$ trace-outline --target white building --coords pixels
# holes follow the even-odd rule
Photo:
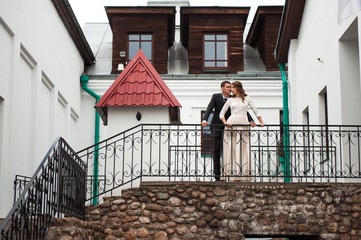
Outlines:
[[[56,138],[61,135],[76,152],[94,143],[95,109],[95,99],[83,90],[79,80],[84,71],[91,77],[87,87],[101,97],[116,79],[117,74],[110,74],[112,63],[112,36],[108,24],[98,25],[96,29],[86,26],[84,31],[88,38],[86,41],[67,0],[40,1],[42,2],[18,0],[0,0],[0,106],[0,192],[4,193],[0,196],[0,217],[5,216],[11,207],[13,200],[13,184],[16,174],[31,177]],[[212,94],[220,91],[220,83],[224,80],[241,80],[247,92],[253,99],[260,111],[265,122],[269,124],[279,124],[282,105],[281,79],[279,72],[253,71],[246,71],[235,74],[206,74],[202,75],[192,74],[161,74],[162,78],[182,106],[180,116],[181,123],[194,124],[201,124],[201,112],[205,110]],[[100,125],[100,141],[108,136],[107,127]],[[94,40],[94,31],[103,36]],[[134,116],[134,126],[139,123]]]
[[[75,149],[79,148],[79,143],[83,140],[79,130],[80,122],[86,116],[81,116],[81,94],[80,77],[84,70],[84,66],[92,64],[94,57],[82,33],[76,20],[70,20],[75,18],[67,1],[63,0],[56,1],[0,0],[0,7],[0,110],[0,193],[0,216],[6,215],[13,203],[13,183],[16,175],[32,176],[54,141],[59,136],[63,136],[70,144]]]
[[[357,0],[345,1],[346,0],[332,1],[321,0],[317,1],[303,1],[286,0],[278,41],[275,53],[278,63],[288,63],[288,68],[290,124],[317,125],[304,128],[307,132],[303,136],[304,146],[309,146],[308,140],[312,139],[313,146],[317,145],[320,159],[311,161],[318,162],[319,172],[323,172],[327,168],[332,169],[331,173],[338,177],[353,177],[352,181],[360,181],[359,175],[361,166],[360,157],[359,131],[361,122],[361,114],[359,110],[361,108],[360,45],[361,2]],[[307,174],[309,170],[307,166],[302,170]],[[350,181],[347,178],[340,181]]]
[[[360,79],[361,11],[361,1],[329,1],[325,0],[311,1],[298,1],[288,0],[285,5],[285,10],[276,53],[278,62],[288,63],[289,96],[290,108],[290,122],[294,124],[325,124],[336,125],[361,124],[361,96]],[[298,27],[292,29],[291,24]]]

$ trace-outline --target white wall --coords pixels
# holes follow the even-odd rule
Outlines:
[[[94,109],[95,102],[95,98],[91,97],[89,94],[84,91],[82,93],[81,110],[79,118],[80,125],[77,130],[78,134],[79,132],[77,142],[79,143],[76,149],[74,150],[78,151],[86,147],[90,146],[94,144],[95,136],[95,107]],[[100,139],[102,140],[106,138],[106,136],[101,130],[100,132]],[[103,127],[102,128],[103,124],[100,118],[100,129],[107,129]]]
[[[355,111],[354,105],[355,103],[359,106],[361,105],[360,82],[360,65],[359,44],[357,34],[357,18],[352,24],[348,31],[355,30],[349,34],[355,35],[351,39],[346,37],[340,41],[340,46],[339,50],[340,54],[340,71],[341,85],[340,83],[341,91],[342,120],[343,124],[360,124],[361,115],[361,111]]]
[[[206,109],[212,95],[221,91],[220,85],[223,80],[211,79],[206,77],[204,78],[189,78],[185,79],[174,77],[163,77],[163,79],[169,88],[182,106],[180,110],[181,112],[181,120],[183,124],[201,124],[201,111]],[[266,124],[280,124],[279,111],[282,110],[282,83],[281,78],[264,78],[245,78],[240,80],[243,84],[247,94],[251,96],[259,111],[263,119]],[[101,80],[93,79],[89,81],[88,86],[100,96],[102,96],[112,83],[112,80]],[[126,124],[127,127],[134,126],[140,123],[135,118],[135,113],[129,119]],[[118,133],[108,129],[109,133],[108,136]],[[252,111],[250,111],[257,123],[257,120]],[[149,122],[154,122],[154,119],[149,119]],[[235,79],[226,79],[232,82]],[[126,109],[121,107],[122,111]],[[108,123],[111,121],[108,118]],[[146,121],[142,122],[143,123],[147,123]]]
[[[19,0],[0,0],[0,67],[0,192],[3,193],[0,198],[0,217],[5,217],[12,205],[13,195],[12,185],[16,174],[28,176],[32,175],[56,137],[61,136],[77,151],[94,143],[94,108],[95,100],[82,90],[80,86],[80,77],[83,71],[84,63],[78,51],[51,1]],[[220,91],[220,84],[222,80],[213,78],[178,78],[163,79],[182,105],[181,112],[181,119],[183,123],[200,124],[201,118],[201,110],[205,110],[212,94]],[[282,107],[282,90],[281,79],[242,78],[246,91],[253,99],[266,123],[279,124],[279,111]],[[111,109],[109,113],[109,122],[116,123],[110,127],[104,127],[101,121],[100,140],[141,123],[169,123],[169,115],[168,108],[145,108],[124,108],[115,119]],[[88,87],[102,97],[114,80],[90,80]],[[136,121],[135,115],[138,110],[142,113],[142,121]]]
[[[309,110],[310,124],[322,124],[322,105],[319,94],[326,88],[328,99],[328,116],[329,124],[361,124],[361,116],[359,112],[354,109],[361,109],[360,74],[359,48],[360,42],[357,31],[357,27],[352,27],[351,23],[355,21],[360,25],[360,13],[356,14],[347,19],[339,25],[337,24],[338,8],[338,1],[317,0],[319,1],[306,1],[298,38],[297,40],[292,40],[290,46],[288,60],[290,95],[290,119],[293,124],[302,124],[302,113],[308,106]],[[354,32],[344,36],[347,31]],[[327,12],[322,10],[327,8]]]
[[[199,80],[195,79],[187,80],[176,80],[178,79],[171,80],[167,79],[165,81],[168,86],[181,104],[182,105],[181,112],[181,121],[185,124],[201,124],[201,110],[205,111],[210,100],[213,94],[221,92],[221,88],[220,85],[223,80]],[[240,80],[242,83],[247,94],[251,97],[259,111],[263,119],[266,124],[280,124],[279,116],[279,112],[282,108],[282,84],[281,79],[270,79],[260,78],[253,80],[245,78],[245,79]],[[248,110],[253,117],[257,124],[259,122],[251,109]],[[232,79],[226,79],[231,82],[235,80]]]
[[[183,124],[201,124],[201,111],[206,109],[213,93],[220,92],[220,84],[224,79],[219,80],[214,78],[206,77],[188,77],[183,78],[171,77],[163,77],[163,79],[182,106],[181,111],[181,120]],[[169,117],[168,108],[160,107],[118,107],[114,108],[108,108],[108,126],[104,127],[101,123],[100,136],[100,140],[110,137],[134,126],[144,123],[149,123],[164,124],[169,123]],[[282,83],[281,78],[274,77],[262,78],[258,77],[254,78],[250,77],[241,80],[247,93],[251,96],[259,110],[266,124],[279,124],[279,112],[282,108]],[[114,80],[92,79],[89,82],[88,87],[101,97],[111,85]],[[90,116],[88,124],[82,127],[93,125],[93,112],[94,108],[90,107],[91,103],[94,107],[94,100],[89,97],[87,93],[83,93],[83,104],[81,117]],[[132,152],[134,145],[128,147],[116,149],[118,150],[127,149],[128,153],[123,153],[117,156],[117,161],[120,161],[129,167],[129,163],[122,159],[128,154],[135,154],[128,158],[135,161],[140,160],[139,151]],[[81,132],[85,140],[89,138],[89,134],[95,131]],[[137,121],[135,116],[138,110],[142,115],[142,121]],[[105,164],[104,163],[99,166],[99,174],[103,174]],[[114,160],[112,154],[110,153],[109,162],[107,167],[111,166]],[[163,141],[158,139],[152,142],[154,149],[157,149],[156,144]],[[153,151],[154,156],[153,159],[160,159],[157,151]],[[144,145],[143,153],[149,151],[149,145]],[[134,162],[135,167],[133,171],[140,171],[139,166]],[[164,154],[168,154],[167,148],[162,148]],[[111,168],[106,174],[112,175]],[[151,178],[151,180],[165,180],[163,179]],[[125,186],[116,191],[123,189],[131,186]],[[163,160],[168,158],[161,154]],[[226,80],[233,81],[230,77]],[[120,174],[115,176],[120,179]],[[136,140],[135,145],[140,143]],[[145,163],[150,159],[145,159]],[[132,142],[127,141],[129,145]],[[149,137],[149,133],[145,137]],[[167,142],[165,138],[163,142]],[[161,136],[166,138],[168,136]],[[111,152],[111,146],[109,152]]]
[[[205,111],[213,93],[221,92],[220,85],[223,80],[200,78],[188,78],[184,79],[175,77],[163,77],[163,79],[182,106],[180,110],[180,117],[183,124],[201,124],[201,110]],[[102,120],[100,124],[100,141],[142,123],[155,123],[164,124],[169,123],[169,117],[168,108],[158,107],[125,107],[121,108],[108,108],[108,126],[104,126]],[[282,83],[281,78],[273,77],[254,78],[253,77],[241,79],[247,93],[251,96],[257,107],[263,119],[266,124],[280,124],[280,110],[282,110]],[[95,103],[94,98],[90,97],[87,93],[82,92],[82,110],[80,116],[81,128],[80,133],[82,140],[78,142],[83,145],[75,150],[80,150],[93,144],[94,142],[94,107]],[[91,79],[88,84],[88,87],[101,97],[115,80]],[[141,112],[142,116],[142,121],[137,121],[135,117],[137,111]],[[252,111],[250,111],[257,123],[258,122]],[[231,82],[235,80],[227,78]]]
[[[17,0],[0,0],[0,64],[1,68],[0,75],[0,166],[0,217],[4,217],[10,209],[13,199],[13,183],[16,174],[32,176],[53,142],[60,134],[75,148],[78,146],[76,129],[78,129],[79,121],[76,116],[80,116],[81,106],[81,98],[80,77],[84,69],[84,63],[76,47],[51,1]]]
[[[107,126],[108,138],[114,135],[124,131],[139,124],[170,124],[169,110],[168,107],[152,106],[147,107],[109,107],[108,110],[108,128]],[[136,120],[136,115],[139,110],[142,116],[140,121]]]
[[[288,76],[290,92],[290,118],[292,124],[306,124],[304,110],[308,109],[310,125],[325,125],[325,101],[324,94],[327,94],[328,125],[361,125],[361,117],[360,56],[360,38],[361,12],[355,13],[338,25],[338,1],[319,0],[317,1],[306,1],[299,32],[298,39],[291,41],[288,58]],[[330,130],[331,136],[329,142],[335,148],[336,154],[330,164],[336,164],[341,174],[348,175],[351,166],[353,175],[357,176],[360,165],[359,158],[359,146],[353,143],[358,139],[342,139],[343,134],[336,134]],[[351,133],[352,137],[358,138]]]
[[[12,66],[13,62],[14,40],[14,34],[0,14],[0,37],[1,41],[0,48],[0,64],[1,68],[0,75],[0,123],[0,160],[0,191],[3,193],[0,202],[0,216],[3,217],[6,211],[4,208],[9,209],[9,203],[5,201],[10,201],[12,192],[12,188],[7,186],[12,186],[11,182],[13,178],[8,177],[8,171],[10,163],[7,159],[10,159],[10,151],[7,150],[11,147],[10,139],[11,129],[8,127],[11,123],[11,118],[7,117],[11,114],[11,101],[9,101],[11,95],[12,87],[11,80],[13,76],[13,71]]]

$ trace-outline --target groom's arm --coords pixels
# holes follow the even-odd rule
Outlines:
[[[254,120],[248,111],[247,112],[248,121],[251,122],[249,123],[254,122]]]
[[[207,107],[206,111],[203,116],[202,119],[202,120],[207,122],[208,119],[210,114],[213,110],[215,107],[215,102],[216,94],[213,94],[213,95]]]
[[[254,120],[248,111],[247,110],[247,114],[248,120],[251,126],[254,127],[256,126],[256,124]]]

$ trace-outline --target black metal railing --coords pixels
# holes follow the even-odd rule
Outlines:
[[[79,157],[88,164],[88,183],[87,200],[93,199],[93,203],[98,201],[97,196],[120,194],[119,187],[131,187],[141,181],[153,180],[176,181],[213,181],[212,131],[199,125],[164,125],[144,124],[125,131],[95,145],[78,152]],[[230,180],[234,177],[259,182],[325,182],[348,181],[360,181],[361,175],[361,164],[360,155],[361,137],[360,126],[332,126],[298,125],[281,126],[277,125],[268,125],[264,127],[250,128],[246,126],[235,126],[224,134],[234,135],[235,139],[230,142],[231,148],[240,142],[248,141],[249,159],[251,167],[246,171],[243,163],[232,164],[222,171],[221,175],[225,179]]]
[[[14,200],[13,204],[17,203],[16,202],[16,201],[22,193],[30,180],[31,180],[31,178],[27,176],[17,175],[15,176],[14,187]]]
[[[54,143],[30,180],[26,178],[22,178],[21,182],[28,181],[25,187],[18,188],[15,180],[15,190],[20,191],[20,195],[15,195],[16,200],[13,207],[3,222],[0,227],[0,239],[44,239],[51,222],[54,217],[59,217],[61,213],[79,218],[84,219],[86,179],[87,166],[62,138],[58,138]]]

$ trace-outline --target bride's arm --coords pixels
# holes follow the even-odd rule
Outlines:
[[[263,127],[266,124],[263,121],[262,117],[259,115],[258,110],[249,96],[247,96],[248,98],[248,104],[251,108],[257,117],[257,118],[259,121],[261,126]]]
[[[261,116],[259,116],[257,117],[259,121],[261,126],[263,127],[265,124],[263,121]]]
[[[226,119],[225,118],[225,114],[230,106],[230,100],[229,100],[227,101],[226,101],[221,111],[220,110],[220,114],[219,116],[222,122],[226,125],[230,127],[233,125],[231,123],[227,123]]]

